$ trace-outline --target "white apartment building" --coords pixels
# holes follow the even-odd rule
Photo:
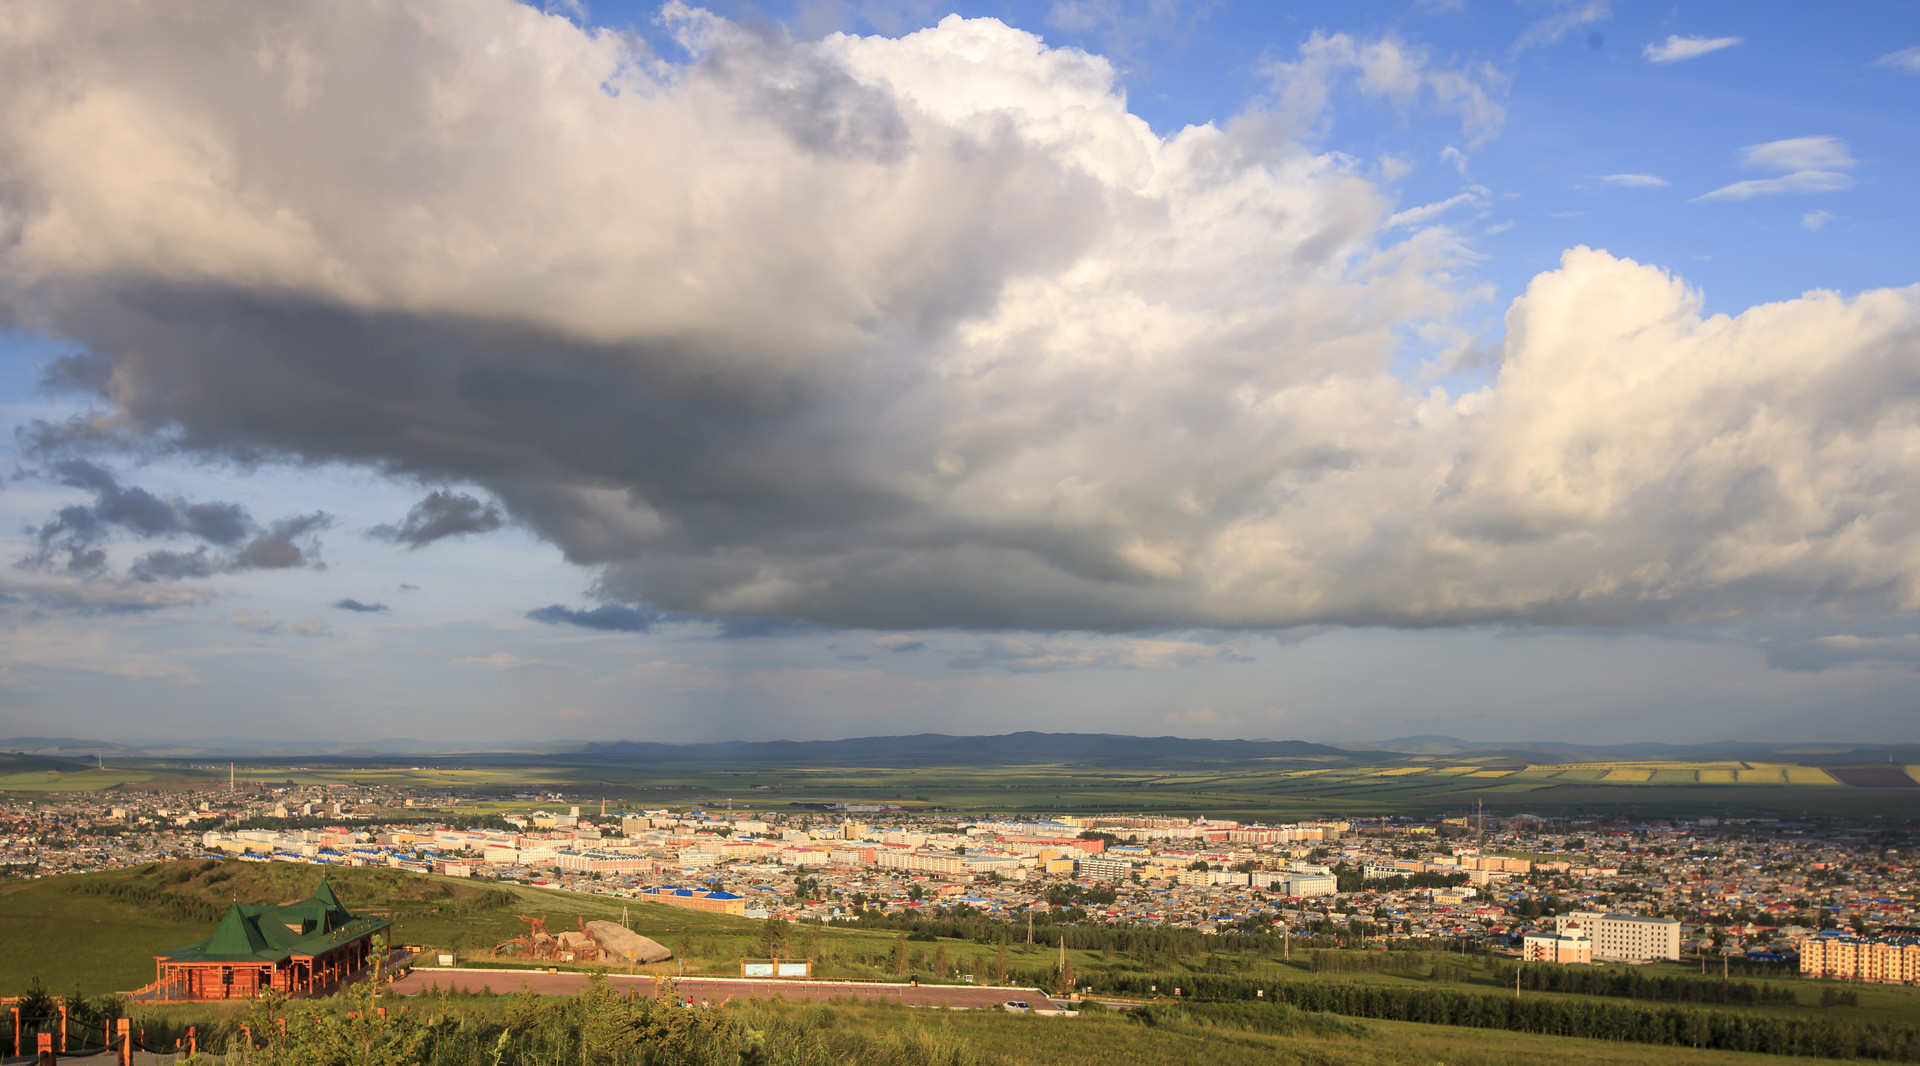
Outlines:
[[[876,866],[883,868],[900,869],[910,872],[949,876],[959,875],[968,872],[963,857],[951,853],[912,851],[883,851],[876,854]]]
[[[1592,957],[1597,960],[1638,962],[1659,959],[1678,959],[1680,955],[1680,922],[1671,918],[1591,911],[1575,911],[1555,917],[1555,932],[1564,935],[1575,925],[1592,940]]]
[[[1102,880],[1123,881],[1129,878],[1133,872],[1133,865],[1125,859],[1096,856],[1085,856],[1077,861],[1078,871],[1081,876]]]

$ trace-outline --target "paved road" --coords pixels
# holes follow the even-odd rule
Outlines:
[[[956,1009],[992,1009],[1009,1000],[1023,1000],[1042,1010],[1057,1006],[1042,991],[968,986],[924,986],[816,981],[689,977],[673,979],[678,995],[719,1004],[729,997],[746,998],[779,996],[787,1000],[824,1001],[835,997],[863,1002],[883,1000],[913,1006],[929,1006]],[[401,996],[423,993],[437,985],[440,989],[478,991],[484,986],[501,995],[528,989],[540,994],[561,995],[577,993],[588,986],[586,974],[566,972],[553,974],[527,971],[419,969],[394,982],[394,991]],[[651,996],[659,987],[654,977],[611,974],[609,978],[620,991],[634,989]]]

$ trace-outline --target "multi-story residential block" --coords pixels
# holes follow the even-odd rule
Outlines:
[[[1593,940],[1593,957],[1600,960],[1637,962],[1658,959],[1678,959],[1680,955],[1680,922],[1671,918],[1592,911],[1573,911],[1555,918],[1555,932],[1565,936],[1570,926],[1578,926]]]
[[[1807,937],[1798,942],[1801,974],[1806,976],[1883,983],[1913,984],[1920,980],[1920,936],[1902,935],[1868,936]]]

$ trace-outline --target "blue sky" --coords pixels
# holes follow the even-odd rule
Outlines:
[[[1920,12],[1909,5],[1346,4],[552,5],[430,0],[362,14],[297,3],[267,14],[213,1],[127,15],[144,32],[112,37],[52,6],[1,48],[55,59],[1,65],[0,155],[18,177],[0,196],[0,419],[3,423],[0,735],[727,739],[1042,729],[1332,739],[1444,732],[1473,738],[1909,740],[1920,647],[1920,544],[1909,471],[1920,434],[1920,299],[1915,268]]]

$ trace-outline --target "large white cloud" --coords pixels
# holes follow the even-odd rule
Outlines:
[[[1244,121],[1158,137],[1128,111],[1108,63],[993,22],[953,19],[902,39],[777,40],[676,5],[665,16],[698,58],[682,65],[505,0],[420,0],[402,4],[10,5],[0,32],[0,302],[17,322],[76,339],[114,363],[102,420],[67,432],[159,436],[198,453],[367,463],[399,475],[478,483],[578,563],[600,567],[603,594],[668,610],[866,625],[1136,628],[1349,622],[1430,625],[1489,620],[1615,622],[1718,616],[1788,605],[1916,607],[1917,293],[1824,294],[1709,319],[1683,283],[1652,267],[1577,248],[1512,306],[1498,381],[1471,395],[1419,394],[1390,371],[1403,330],[1456,313],[1462,256],[1445,228],[1386,234],[1392,198],[1353,161],[1273,140],[1271,123]]]

